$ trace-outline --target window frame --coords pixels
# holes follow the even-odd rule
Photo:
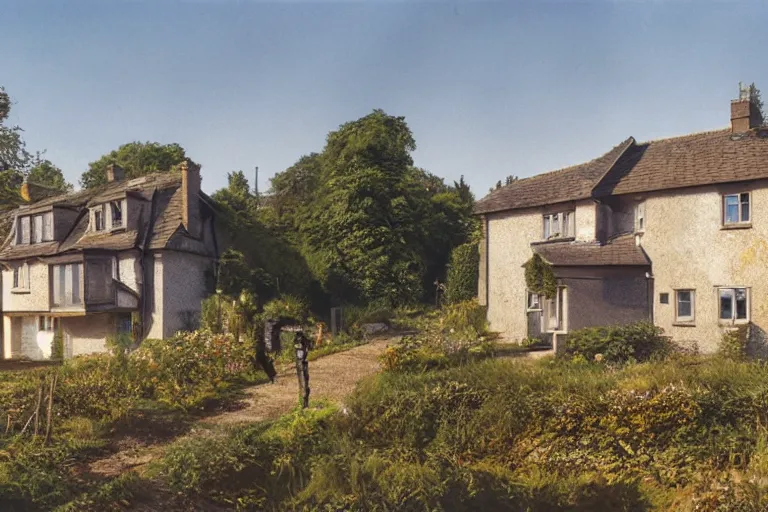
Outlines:
[[[721,204],[722,212],[721,221],[723,226],[747,226],[751,224],[752,220],[751,210],[752,208],[752,203],[751,192],[748,191],[742,192],[723,194]],[[728,221],[727,218],[728,199],[733,197],[735,197],[737,201],[737,209],[738,221]],[[743,208],[746,203],[747,209],[747,219],[744,221]],[[743,201],[743,196],[746,196],[747,202]]]
[[[93,232],[99,232],[106,231],[106,212],[103,204],[101,204],[96,207],[92,209],[93,213]]]
[[[751,322],[751,288],[746,286],[737,286],[719,286],[716,288],[717,292],[718,318],[718,323],[727,325],[746,324]],[[728,319],[722,317],[722,291],[729,291],[731,298],[731,317]],[[739,290],[743,290],[745,295],[745,302],[746,314],[745,318],[737,318],[737,306],[736,291]]]
[[[26,261],[13,267],[13,275],[12,292],[30,292],[30,278],[29,265]]]
[[[56,318],[51,316],[45,315],[40,315],[38,318],[38,332],[56,332]]]
[[[542,236],[543,240],[555,240],[571,238],[575,236],[575,209],[546,213],[542,214]],[[567,225],[568,233],[561,233]],[[557,232],[554,232],[553,227],[557,223]]]
[[[644,233],[647,225],[646,218],[646,206],[645,201],[641,201],[636,203],[634,209],[634,227],[636,233]]]
[[[551,333],[560,333],[567,332],[566,318],[564,312],[567,308],[566,299],[565,297],[567,286],[557,285],[557,291],[554,297],[550,299],[546,299],[547,304],[546,325],[546,332]],[[556,321],[554,326],[550,323],[553,317]],[[554,308],[554,316],[551,314]]]
[[[110,212],[110,230],[120,229],[125,227],[124,210],[124,203],[122,199],[111,201],[108,203]],[[115,224],[115,212],[118,211],[120,215],[120,219],[119,224]]]
[[[695,295],[695,289],[687,288],[683,288],[679,289],[675,289],[675,324],[686,324],[691,325],[695,323],[695,306],[696,302]],[[680,293],[689,293],[690,315],[681,316],[680,312]]]
[[[541,296],[537,293],[532,292],[528,291],[527,293],[527,297],[526,310],[530,312],[537,311],[542,311],[542,303]],[[535,297],[535,301],[533,300]]]

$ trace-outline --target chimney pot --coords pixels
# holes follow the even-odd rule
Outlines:
[[[124,172],[123,168],[115,164],[109,164],[106,169],[106,177],[108,182],[118,182],[124,180]]]

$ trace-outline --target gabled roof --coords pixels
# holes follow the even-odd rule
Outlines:
[[[585,163],[519,180],[494,191],[476,203],[474,210],[476,214],[483,214],[507,210],[532,207],[590,198],[593,189],[623,153],[634,143],[634,139],[630,137],[600,157]]]
[[[650,261],[641,247],[637,246],[633,234],[625,234],[614,238],[602,245],[596,242],[561,242],[532,244],[532,249],[545,260],[554,266],[650,266]]]
[[[768,178],[768,130],[756,129],[743,133],[732,133],[730,128],[635,144],[622,155],[596,188],[594,194],[598,197],[675,189],[680,188]]]
[[[79,250],[98,249],[119,251],[138,247],[143,241],[147,229],[152,225],[153,230],[148,240],[149,249],[167,248],[171,239],[177,232],[182,224],[181,176],[176,173],[157,173],[129,180],[109,183],[95,188],[47,198],[32,204],[22,206],[8,213],[10,216],[42,211],[55,207],[65,207],[81,210],[65,239],[59,242],[48,242],[26,245],[12,245],[8,236],[0,249],[0,259],[7,260],[44,256]],[[96,233],[88,231],[89,219],[87,207],[126,196],[135,197],[149,201],[155,196],[154,208],[147,206],[138,230],[123,230],[115,232],[102,232]],[[201,200],[212,201],[201,192]],[[154,211],[153,219],[149,219],[149,210]],[[204,250],[203,244],[195,244],[200,250]],[[180,236],[188,236],[185,229]]]

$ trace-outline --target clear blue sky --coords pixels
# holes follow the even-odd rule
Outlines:
[[[42,2],[0,0],[0,82],[16,102],[10,121],[23,126],[30,150],[47,149],[47,155],[75,184],[89,162],[127,141],[179,142],[203,167],[204,189],[210,192],[224,185],[227,171],[260,167],[260,190],[268,188],[268,178],[311,151],[321,151],[327,132],[378,107],[406,118],[417,140],[416,164],[451,181],[463,174],[480,197],[498,180],[511,173],[522,177],[589,160],[631,135],[642,140],[724,127],[729,124],[729,100],[736,96],[738,81],[755,82],[768,93],[767,6],[756,3],[642,2],[431,3],[421,2],[272,3],[218,0],[191,2]]]

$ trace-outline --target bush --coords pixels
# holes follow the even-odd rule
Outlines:
[[[454,303],[472,300],[477,296],[479,269],[479,252],[477,243],[467,243],[454,248],[451,253],[446,282],[446,286],[445,297],[448,303]]]
[[[610,363],[621,363],[645,361],[653,357],[665,357],[672,351],[672,345],[670,339],[663,335],[663,329],[647,322],[640,322],[623,326],[601,327],[591,327],[574,331],[569,334],[566,345],[566,353],[572,357],[582,357],[589,361],[600,360]]]
[[[51,345],[51,354],[50,358],[54,360],[64,360],[64,347],[63,334],[62,329],[58,328],[55,333]]]
[[[727,330],[722,334],[722,338],[718,353],[720,356],[735,360],[742,360],[747,357],[748,353],[749,326],[745,325],[732,330]]]
[[[302,300],[292,296],[284,296],[283,298],[273,300],[265,305],[263,315],[265,319],[288,318],[304,324],[308,319],[309,313],[307,304]]]

